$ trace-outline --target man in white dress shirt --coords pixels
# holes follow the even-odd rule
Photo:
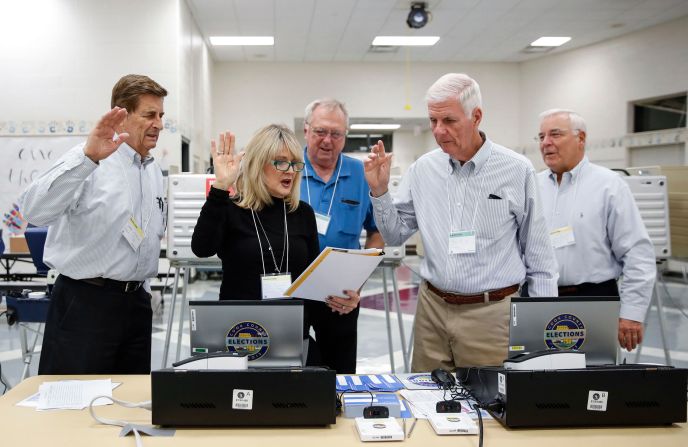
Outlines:
[[[426,99],[432,131],[439,148],[425,154],[412,164],[404,175],[395,200],[388,192],[392,154],[386,154],[381,140],[373,148],[370,157],[365,163],[365,175],[370,187],[376,224],[387,244],[398,246],[419,229],[426,252],[420,271],[423,281],[419,293],[414,329],[413,371],[429,371],[436,368],[453,369],[458,366],[500,365],[507,355],[510,297],[517,293],[521,284],[527,281],[534,296],[556,296],[557,288],[556,264],[537,196],[536,174],[531,162],[521,155],[488,139],[479,129],[483,114],[478,82],[463,74],[450,73],[441,77],[427,90]]]
[[[628,185],[614,172],[606,168],[590,163],[585,155],[586,127],[583,117],[572,111],[553,108],[540,114],[540,131],[538,135],[542,157],[549,169],[538,174],[538,182],[551,239],[559,265],[559,296],[620,296],[621,300],[618,334],[620,346],[630,351],[643,339],[643,321],[650,301],[655,279],[656,269],[654,250]],[[617,288],[617,279],[622,276],[621,288]]]
[[[161,170],[149,152],[155,147],[162,128],[163,101],[168,92],[151,78],[139,75],[126,75],[118,81],[112,90],[111,109],[98,121],[85,142],[68,151],[57,163],[29,186],[23,197],[23,211],[29,222],[38,226],[49,226],[44,255],[44,263],[60,272],[52,292],[38,374],[145,374],[150,373],[152,317],[149,288],[146,279],[157,275],[160,244],[166,221],[165,197]]]

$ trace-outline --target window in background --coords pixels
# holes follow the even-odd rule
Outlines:
[[[684,92],[679,94],[658,98],[635,101],[632,103],[633,109],[633,133],[686,127],[686,105],[687,94]]]
[[[383,133],[379,132],[369,133],[357,131],[352,132],[350,131],[347,136],[346,144],[343,150],[344,153],[355,153],[364,154],[369,152],[371,146],[377,143],[378,140],[382,140],[385,147],[385,152],[392,152],[392,133]]]

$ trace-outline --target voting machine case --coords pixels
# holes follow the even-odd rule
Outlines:
[[[561,370],[508,370],[498,367],[459,368],[456,375],[477,401],[490,407],[489,412],[504,425],[513,428],[524,427],[571,426],[663,425],[687,421],[686,397],[688,370],[666,366],[632,365],[620,365]]]
[[[308,367],[301,369],[271,368],[240,370],[195,370],[163,369],[151,372],[152,406],[152,423],[161,426],[321,426],[335,423],[336,413],[336,371],[325,368]]]

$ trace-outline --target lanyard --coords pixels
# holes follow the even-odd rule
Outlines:
[[[470,229],[474,229],[476,217],[478,212],[480,200],[480,196],[482,192],[484,182],[486,175],[483,175],[481,179],[480,186],[475,201],[475,206]],[[477,167],[474,162],[473,164],[474,168],[469,177],[466,181],[466,185],[464,191],[464,199],[463,209],[461,213],[460,226],[462,227],[464,211],[466,207],[466,203],[465,198],[467,193],[468,185],[469,180],[474,177],[475,169],[476,171]],[[450,231],[453,231],[453,214],[451,208],[451,200],[449,200],[450,226]],[[447,179],[447,194],[449,199],[449,182],[450,176]],[[491,154],[490,155],[482,168],[485,169],[489,161]]]
[[[284,260],[286,251],[286,268],[285,272],[289,272],[289,252],[288,229],[286,214],[286,204],[283,200],[284,218],[284,226],[283,249],[279,267],[276,261],[275,255],[268,237],[258,215],[252,209],[251,212],[258,240],[261,257],[261,261],[263,269],[263,273],[266,274],[265,264],[260,236],[258,229],[259,224],[268,245],[268,248],[271,254],[276,273],[280,273]]]
[[[580,166],[575,185],[573,199],[570,203],[570,207],[567,220],[564,225],[572,225],[572,217],[574,212],[574,208],[576,204],[578,189],[582,178],[583,170],[584,166]],[[554,222],[555,220],[556,211],[559,199],[560,186],[557,182],[556,187],[556,198],[555,203],[552,210],[552,216],[551,221]],[[554,180],[556,183],[556,176]],[[573,176],[570,177],[573,178]]]
[[[337,185],[343,163],[343,159],[340,153],[340,162],[335,181],[332,195],[328,209],[327,214],[328,218],[330,216],[331,210],[335,196],[336,192]],[[308,202],[312,206],[311,202],[311,198],[309,184],[307,168],[306,169],[306,176],[305,174],[307,188]]]

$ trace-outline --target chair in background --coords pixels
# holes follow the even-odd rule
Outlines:
[[[48,297],[39,299],[15,300],[15,306],[16,320],[20,327],[20,341],[24,365],[21,380],[29,376],[32,357],[41,351],[36,351],[38,339],[43,333],[43,327],[46,319],[49,302],[50,287],[48,285]],[[24,234],[30,254],[38,275],[47,277],[50,269],[43,261],[44,249],[48,227],[28,227]],[[31,331],[34,335],[31,344],[27,333]]]
[[[30,227],[25,230],[24,234],[32,260],[37,270],[37,273],[42,276],[47,276],[49,268],[43,261],[44,247],[47,235],[47,227]]]

